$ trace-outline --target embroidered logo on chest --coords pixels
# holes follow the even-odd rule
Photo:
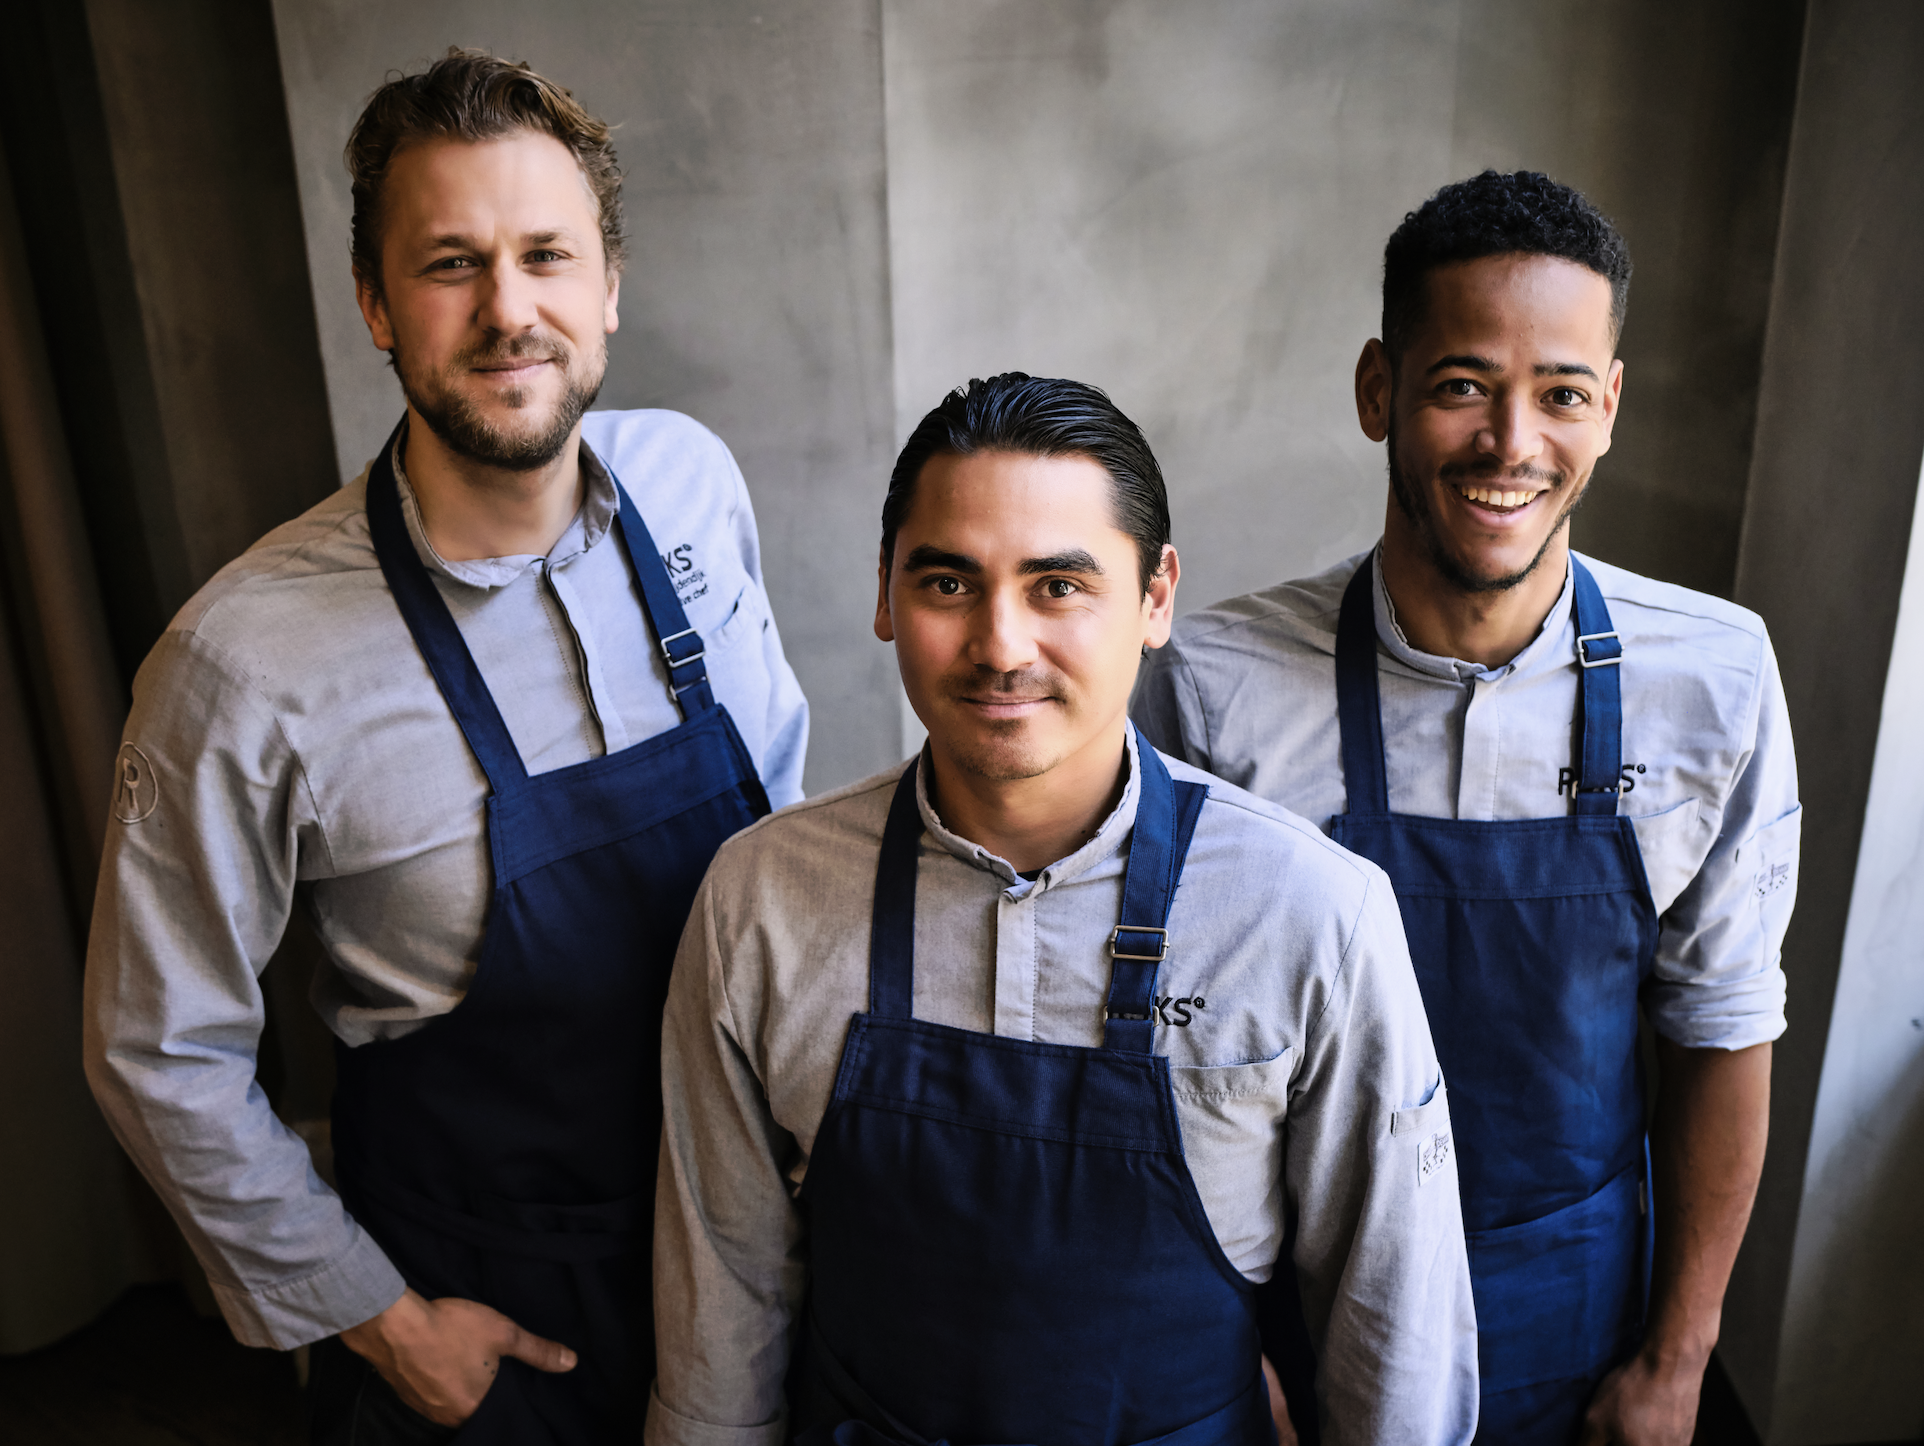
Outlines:
[[[1192,1011],[1202,1011],[1207,1003],[1203,997],[1188,997],[1158,996],[1152,1002],[1156,1021],[1161,1024],[1186,1028],[1192,1021]]]
[[[1623,794],[1633,792],[1636,786],[1636,776],[1647,773],[1646,765],[1641,764],[1624,764],[1621,770],[1622,781],[1618,791]],[[1573,791],[1579,781],[1577,770],[1567,766],[1558,768],[1557,794],[1563,796]]]
[[[1450,1157],[1452,1149],[1452,1135],[1446,1131],[1440,1131],[1432,1134],[1423,1144],[1420,1150],[1419,1167],[1419,1186],[1428,1183],[1431,1178],[1442,1170]]]
[[[693,556],[693,544],[684,543],[659,555],[675,586],[679,600],[685,605],[689,602],[704,595],[708,589],[705,570],[697,566]]]

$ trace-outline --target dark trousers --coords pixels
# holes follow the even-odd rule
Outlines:
[[[346,1346],[336,1337],[327,1337],[310,1347],[310,1446],[425,1446],[452,1440],[458,1429],[436,1424],[406,1405],[369,1362]]]

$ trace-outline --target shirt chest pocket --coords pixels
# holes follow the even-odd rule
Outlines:
[[[1283,1168],[1288,1092],[1297,1054],[1287,1047],[1271,1059],[1219,1066],[1170,1066],[1170,1075],[1186,1160],[1207,1216],[1230,1263],[1246,1275],[1261,1273],[1274,1261],[1283,1235]]]
[[[751,584],[743,583],[726,611],[717,608],[710,616],[721,615],[721,622],[697,626],[703,640],[704,649],[709,652],[722,652],[736,645],[745,638],[759,634],[763,615],[759,591]]]
[[[1694,797],[1656,814],[1631,817],[1655,909],[1660,916],[1667,911],[1700,870],[1711,843],[1710,830],[1702,826],[1700,802]]]

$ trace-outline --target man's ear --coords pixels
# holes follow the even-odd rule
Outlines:
[[[880,554],[878,560],[878,593],[873,628],[877,638],[886,643],[892,643],[895,639],[888,595],[890,576],[889,558],[885,549]]]
[[[1619,409],[1624,370],[1624,362],[1619,358],[1612,361],[1603,390],[1602,402],[1603,406],[1602,427],[1604,444],[1598,455],[1609,451],[1615,422]]]
[[[604,331],[609,334],[615,333],[619,327],[618,305],[621,277],[620,272],[610,272],[604,308]]]
[[[357,300],[375,348],[390,353],[394,347],[394,335],[382,293],[357,271],[355,278]]]
[[[1159,648],[1167,642],[1173,625],[1175,595],[1180,573],[1179,555],[1173,545],[1163,544],[1159,571],[1151,578],[1144,596],[1144,646],[1149,649]]]
[[[1388,435],[1393,377],[1390,360],[1383,341],[1373,338],[1365,344],[1357,364],[1354,385],[1359,424],[1364,434],[1373,442],[1383,442]]]

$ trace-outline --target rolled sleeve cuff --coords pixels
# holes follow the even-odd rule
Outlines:
[[[723,1426],[698,1421],[675,1412],[662,1402],[655,1387],[651,1385],[649,1406],[645,1431],[645,1446],[781,1446],[786,1433],[785,1413],[764,1424],[752,1426]]]
[[[221,1312],[238,1340],[244,1345],[286,1350],[347,1330],[382,1312],[402,1296],[407,1284],[378,1244],[356,1225],[348,1252],[317,1272],[297,1280],[255,1289],[217,1281],[210,1282]]]
[[[1646,999],[1653,1028],[1663,1038],[1684,1047],[1736,1050],[1775,1040],[1785,1032],[1786,979],[1780,965],[1773,963],[1766,971],[1740,980],[1711,982],[1657,983]]]

